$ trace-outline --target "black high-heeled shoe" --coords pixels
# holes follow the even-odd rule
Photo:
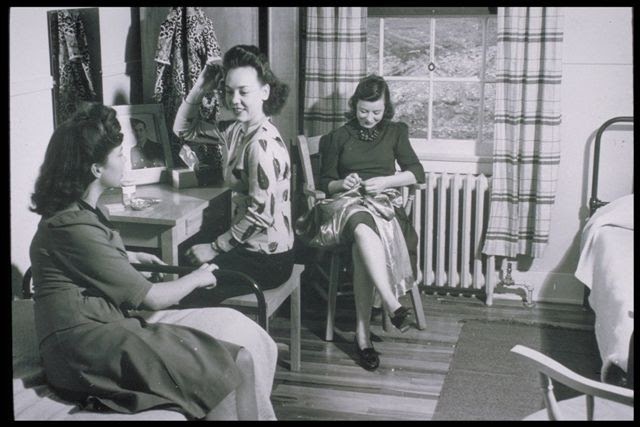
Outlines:
[[[380,362],[378,354],[379,354],[373,347],[369,347],[364,349],[360,349],[356,336],[354,338],[354,342],[357,354],[359,358],[360,365],[367,370],[372,371],[378,368]]]
[[[411,313],[411,309],[402,306],[395,310],[392,317],[390,319],[392,324],[399,330],[403,333],[407,331],[410,327],[411,323],[409,316]]]

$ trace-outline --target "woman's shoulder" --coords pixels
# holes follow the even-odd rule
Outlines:
[[[408,126],[405,122],[401,121],[396,121],[388,120],[386,124],[389,129],[393,131],[397,131],[399,132],[403,131],[408,130]]]
[[[266,151],[268,147],[272,144],[286,150],[286,145],[279,132],[276,126],[269,120],[265,120],[256,131],[249,144],[250,145],[258,144],[260,146]]]
[[[56,233],[64,233],[67,237],[72,238],[77,235],[85,235],[88,233],[104,233],[109,231],[107,227],[100,221],[96,214],[88,210],[68,210],[59,212],[48,218],[42,220],[42,224],[50,231]]]
[[[353,132],[351,128],[351,122],[347,122],[339,127],[323,135],[322,136],[322,140],[328,140],[333,141],[337,143],[344,143],[348,139],[349,139]]]

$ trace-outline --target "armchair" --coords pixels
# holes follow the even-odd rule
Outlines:
[[[520,345],[516,345],[510,351],[533,364],[540,374],[543,395],[546,408],[528,416],[525,420],[592,420],[596,419],[605,420],[633,420],[634,412],[634,391],[629,389],[591,380],[575,373],[556,361],[530,348]],[[558,402],[554,396],[552,379],[568,386],[584,394],[584,395]]]

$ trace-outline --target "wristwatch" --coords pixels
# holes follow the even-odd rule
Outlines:
[[[217,243],[218,242],[214,240],[214,241],[210,243],[212,249],[218,253],[222,253],[223,252]]]

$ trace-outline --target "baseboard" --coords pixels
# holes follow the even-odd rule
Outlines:
[[[516,284],[525,284],[533,287],[533,301],[563,304],[567,304],[582,305],[585,286],[581,282],[577,280],[573,274],[565,273],[541,272],[532,272],[512,271],[512,277]],[[494,299],[505,299],[510,300],[520,298],[516,295],[510,294],[500,294],[494,293]]]

